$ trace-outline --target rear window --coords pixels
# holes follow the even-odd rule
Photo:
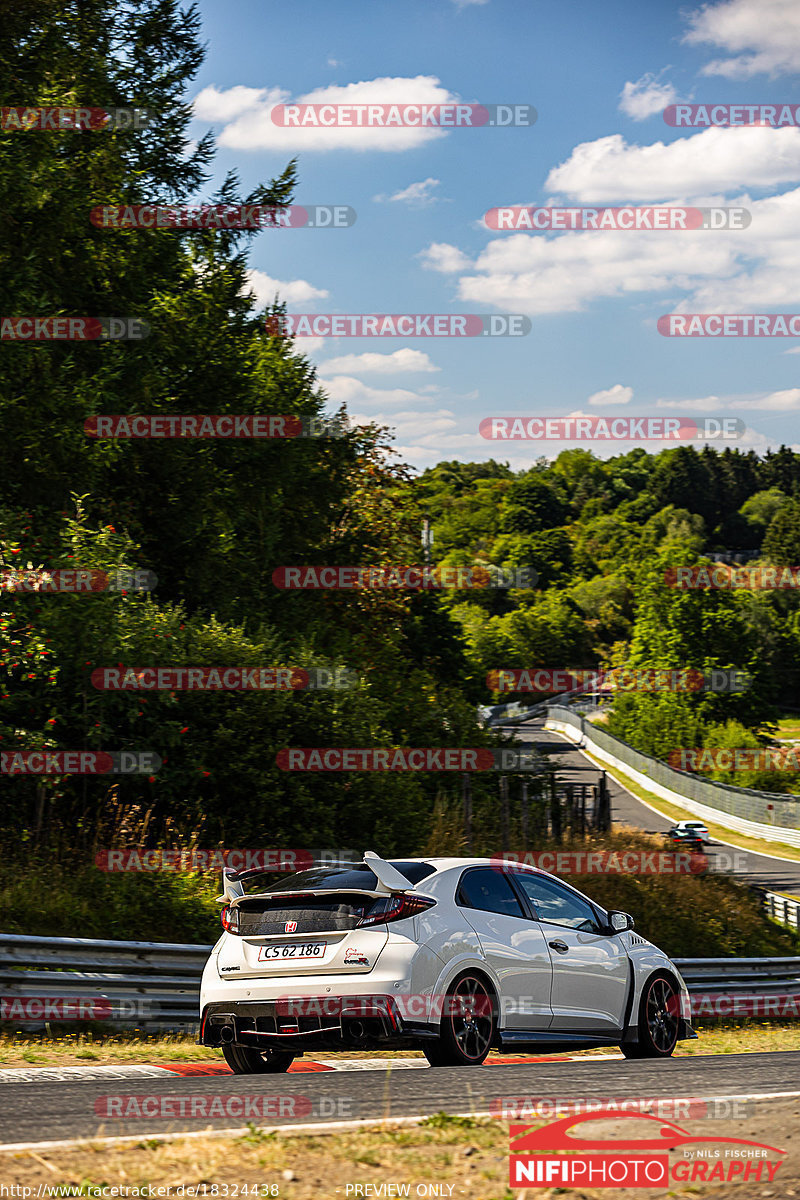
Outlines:
[[[269,886],[269,892],[328,889],[333,890],[347,890],[354,889],[375,890],[379,882],[372,870],[365,866],[352,867],[320,867],[290,875]],[[391,860],[391,865],[409,880],[413,885],[435,872],[436,868],[430,863]]]
[[[282,897],[245,899],[239,903],[240,921],[238,933],[245,936],[270,936],[294,932],[301,934],[355,929],[372,902],[368,897],[338,892],[329,899],[318,897]],[[286,926],[289,921],[295,926],[288,931]]]

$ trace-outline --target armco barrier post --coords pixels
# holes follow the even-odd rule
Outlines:
[[[553,839],[559,845],[562,839],[562,816],[559,798],[556,787],[555,778],[551,778],[550,783],[550,822]]]
[[[462,777],[463,811],[465,846],[466,850],[471,853],[472,847],[472,807],[471,778],[469,773],[464,773]]]
[[[500,777],[501,819],[501,843],[504,850],[510,848],[509,796],[508,785],[508,777],[504,775]]]

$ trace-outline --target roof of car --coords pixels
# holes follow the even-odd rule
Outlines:
[[[417,858],[396,858],[390,861],[399,862],[414,862],[427,863],[434,866],[440,871],[453,868],[473,865],[480,866],[493,866],[506,865],[510,867],[521,867],[529,871],[536,871],[542,874],[549,873],[526,863],[512,860],[503,864],[499,857],[447,857],[428,856]]]

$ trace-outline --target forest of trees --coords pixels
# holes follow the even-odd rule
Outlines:
[[[127,836],[154,842],[198,836],[204,844],[345,846],[375,842],[388,851],[416,846],[428,827],[437,780],[408,773],[286,776],[274,763],[282,746],[482,745],[489,741],[462,686],[467,663],[456,626],[429,595],[370,592],[291,593],[275,588],[271,574],[279,565],[413,562],[419,559],[419,532],[410,515],[398,514],[392,496],[408,475],[387,453],[384,432],[362,426],[343,437],[262,441],[104,441],[85,436],[84,422],[95,414],[321,414],[325,403],[308,362],[287,340],[269,334],[246,281],[247,231],[101,230],[88,217],[96,204],[219,202],[289,203],[295,186],[296,164],[246,197],[232,175],[213,196],[205,191],[213,153],[211,138],[190,142],[187,89],[202,60],[198,18],[169,0],[130,0],[122,15],[99,0],[75,5],[28,0],[4,14],[0,63],[7,94],[64,104],[89,94],[97,105],[144,107],[156,115],[147,131],[5,135],[0,163],[0,284],[4,314],[134,316],[149,323],[152,335],[140,342],[3,342],[0,360],[0,570],[139,567],[155,572],[159,586],[150,594],[39,595],[0,589],[0,749],[149,749],[164,759],[158,775],[109,778],[1,775],[2,822],[10,848],[108,845]],[[124,666],[344,666],[363,680],[345,691],[220,693],[102,692],[90,683],[94,668]]]
[[[800,457],[786,447],[760,458],[753,452],[684,445],[650,455],[642,448],[602,461],[584,448],[565,450],[551,463],[542,458],[529,470],[515,473],[502,464],[444,462],[425,472],[414,486],[418,502],[434,524],[436,554],[442,563],[486,562],[505,568],[528,566],[539,574],[536,589],[450,594],[444,604],[463,631],[475,688],[497,669],[572,668],[739,669],[750,678],[742,693],[618,693],[608,728],[643,751],[665,758],[674,747],[755,747],[765,743],[781,708],[800,708],[800,616],[796,588],[767,589],[747,588],[682,590],[668,584],[666,574],[676,567],[713,562],[715,555],[746,564],[800,565]],[[729,781],[781,791],[797,789],[796,772],[737,772]],[[483,691],[484,702],[500,699]],[[504,699],[527,698],[506,692]]]

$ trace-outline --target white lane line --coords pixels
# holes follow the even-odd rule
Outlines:
[[[95,1067],[44,1067],[28,1069],[8,1068],[0,1070],[0,1084],[51,1082],[63,1083],[90,1080],[105,1080],[112,1079],[169,1077],[174,1078],[174,1073],[163,1067],[144,1065],[128,1065],[124,1066],[100,1065]]]
[[[83,1081],[138,1078],[234,1078],[233,1073],[221,1072],[215,1069],[205,1074],[201,1070],[185,1074],[168,1066],[132,1065],[118,1066],[111,1064],[92,1067],[70,1067],[10,1068],[0,1069],[0,1084],[21,1084],[47,1082],[64,1083]],[[372,1071],[386,1069],[413,1069],[428,1068],[429,1064],[423,1059],[366,1059],[356,1060],[327,1061],[323,1064],[336,1071]],[[200,1068],[206,1063],[188,1064]],[[292,1078],[306,1072],[292,1072]],[[318,1060],[306,1060],[309,1066]]]
[[[133,1078],[234,1078],[234,1075],[212,1070],[207,1075],[200,1071],[185,1074],[168,1066],[130,1065],[123,1066],[99,1065],[92,1067],[72,1067],[8,1068],[0,1069],[0,1087],[5,1084],[23,1084],[47,1082],[62,1083]],[[397,1058],[393,1059],[305,1060],[308,1066],[319,1061],[336,1072],[401,1070],[408,1069],[430,1069],[426,1059]],[[602,1054],[589,1057],[574,1056],[568,1061],[602,1061],[619,1059],[619,1054]],[[487,1065],[510,1066],[526,1065],[525,1061],[504,1061],[490,1060]],[[296,1075],[315,1072],[290,1072],[293,1079]],[[203,1063],[186,1065],[201,1067]]]
[[[336,1071],[373,1071],[391,1067],[392,1070],[399,1069],[425,1069],[430,1067],[426,1059],[407,1059],[399,1058],[396,1059],[317,1060]]]
[[[162,1133],[140,1132],[135,1135],[67,1139],[55,1141],[21,1142],[0,1145],[0,1152],[15,1153],[26,1151],[84,1148],[135,1143],[139,1143],[143,1140],[163,1142],[187,1139],[243,1136],[253,1131],[249,1126],[218,1129]],[[353,1120],[347,1121],[269,1126],[257,1126],[262,1132],[290,1136],[301,1134],[328,1134],[361,1128],[380,1126],[415,1125],[429,1119],[433,1113],[404,1116]],[[780,1100],[800,1097],[800,1091],[752,1093],[697,1097],[691,1099],[706,1101]],[[447,1115],[461,1117],[499,1119],[495,1113],[485,1110],[468,1110]],[[671,1100],[684,1098],[676,1097],[664,1097]],[[620,1119],[624,1119],[625,1114],[620,1114]]]

